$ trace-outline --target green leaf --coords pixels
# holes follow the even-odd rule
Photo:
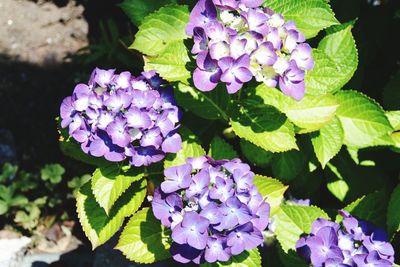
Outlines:
[[[24,229],[29,230],[29,231],[33,229],[38,225],[40,216],[41,213],[39,208],[36,206],[27,206],[30,208],[27,208],[28,212],[28,213],[24,211],[18,211],[15,216],[14,220],[17,224],[21,225]]]
[[[147,264],[166,259],[170,257],[169,249],[171,241],[170,238],[170,230],[164,227],[154,216],[152,212],[149,208],[144,208],[135,214],[134,214],[125,227],[120,236],[118,244],[115,248],[119,250],[130,260],[138,263]]]
[[[118,164],[109,164],[98,168],[97,168],[93,174],[91,183],[92,187],[93,194],[96,200],[100,206],[104,209],[108,215],[112,207],[120,196],[130,187],[132,183],[139,180],[143,178],[144,174],[142,169],[132,168],[125,172]]]
[[[335,92],[342,88],[352,77],[357,68],[358,62],[358,54],[354,39],[351,32],[352,27],[348,26],[347,28],[328,35],[322,39],[317,49],[312,50],[315,63],[314,69],[309,72],[306,76],[306,94],[318,95]]]
[[[293,105],[297,102],[290,97],[284,94],[279,90],[275,88],[271,88],[265,85],[266,84],[262,84],[258,86],[257,86],[254,93],[255,97],[259,97],[263,102],[264,104],[273,106],[283,113],[285,113],[288,108],[291,105]]]
[[[238,157],[238,153],[234,150],[232,146],[223,139],[218,136],[215,136],[211,142],[210,147],[208,154],[210,156],[217,160],[222,159],[228,159],[230,160]]]
[[[336,167],[329,163],[327,165],[330,171],[328,174],[328,180],[327,187],[330,192],[338,199],[343,202],[346,196],[349,191],[349,186],[339,171]]]
[[[206,153],[199,143],[199,141],[195,135],[187,129],[183,128],[182,130],[181,128],[182,144],[182,148],[178,153],[174,154],[169,154],[164,162],[164,168],[168,168],[173,166],[177,166],[181,165],[186,164],[186,159],[189,157],[197,157],[206,155]]]
[[[377,145],[391,145],[390,141],[384,139],[385,137],[390,138],[389,135],[393,130],[382,108],[374,101],[361,93],[354,91],[341,91],[336,96],[340,105],[337,111],[337,115],[340,121],[344,131],[344,143],[349,146],[357,148],[362,148]]]
[[[400,231],[400,211],[399,213],[400,207],[400,185],[398,185],[394,190],[391,196],[389,203],[387,215],[387,221],[388,231],[391,236],[392,234]]]
[[[123,223],[125,218],[130,216],[136,212],[140,207],[146,195],[146,189],[147,183],[145,179],[140,180],[142,181],[134,182],[121,196],[116,202],[110,211],[108,216],[102,207],[97,203],[93,194],[90,183],[83,186],[76,196],[77,204],[77,211],[80,222],[85,233],[89,240],[91,241],[93,248],[95,248],[103,244],[108,240],[119,230]]]
[[[175,0],[125,0],[120,4],[119,5],[126,14],[136,26],[139,26],[145,17],[150,13],[168,4],[175,4],[178,2]]]
[[[28,198],[22,195],[18,195],[14,196],[12,200],[10,202],[10,206],[18,207],[18,206],[22,207],[28,204],[29,202]]]
[[[191,73],[187,70],[186,65],[190,60],[187,50],[182,40],[178,40],[167,44],[165,48],[161,54],[157,56],[153,57],[145,57],[145,63],[144,70],[147,71],[154,70],[163,78],[170,82],[179,81],[186,82],[191,77]]]
[[[261,267],[261,256],[257,248],[256,248],[249,251],[245,251],[238,255],[232,256],[229,261],[225,262],[217,262],[212,264],[208,263],[203,264],[200,266],[205,267],[217,267],[221,266],[240,267],[249,267],[247,266],[256,267]]]
[[[265,198],[266,196],[266,200],[269,204],[271,209],[271,216],[272,216],[278,211],[284,197],[284,194],[288,188],[288,186],[286,186],[279,181],[275,179],[268,177],[259,175],[255,175],[254,178],[254,183],[257,187],[260,194]]]
[[[324,0],[266,0],[263,5],[272,9],[276,12],[281,13],[285,18],[285,20],[293,20],[296,24],[297,28],[308,38],[315,37],[318,33],[320,31],[332,25],[339,24],[332,11],[328,3]]]
[[[7,213],[9,208],[8,204],[5,201],[1,200],[0,201],[0,215],[3,215]]]
[[[156,12],[151,14],[144,18],[143,23],[139,26],[139,30],[136,35],[133,43],[130,48],[137,50],[142,53],[149,56],[156,56],[160,54],[164,51],[168,44],[186,39],[188,37],[185,32],[185,27],[189,20],[189,11],[187,6],[171,5],[160,9]]]
[[[210,120],[217,120],[219,119],[228,120],[228,117],[225,111],[229,102],[230,97],[225,89],[218,87],[214,90],[210,92],[202,92],[194,88],[181,83],[176,86],[175,93],[175,97],[179,105],[183,107],[184,109],[192,112],[196,115],[202,118]]]
[[[49,180],[52,184],[56,184],[60,183],[62,179],[62,175],[65,173],[65,169],[59,164],[47,164],[41,170],[41,178],[45,181]]]
[[[253,98],[260,100],[265,104],[273,106],[286,115],[290,121],[300,128],[300,133],[312,132],[318,130],[331,121],[335,114],[338,104],[334,96],[330,94],[328,94],[317,96],[306,95],[300,102],[294,100],[290,97],[285,95],[277,89],[268,87],[263,84],[258,86],[255,90]]]
[[[310,233],[312,224],[316,219],[321,218],[329,219],[329,217],[324,211],[317,207],[313,206],[289,206],[283,205],[276,215],[276,228],[275,232],[278,240],[281,245],[283,250],[287,253],[291,249],[295,250],[295,245],[299,238],[303,233]]]
[[[266,150],[273,152],[282,152],[294,149],[298,149],[296,142],[293,125],[287,120],[286,116],[274,107],[260,103],[251,99],[247,99],[241,104],[234,104],[233,107],[230,123],[236,135]]]
[[[306,157],[302,151],[289,151],[282,153],[278,154],[273,158],[272,163],[272,171],[274,176],[285,182],[289,182],[295,178],[307,167],[306,162]]]
[[[7,204],[11,203],[13,196],[15,191],[13,187],[11,186],[0,185],[0,198],[4,200]]]
[[[273,153],[269,151],[267,151],[241,138],[240,142],[240,146],[243,154],[246,158],[248,160],[255,166],[263,168],[267,167],[273,157]]]
[[[400,152],[400,132],[396,132],[392,134],[391,137],[394,143],[394,145],[393,150],[398,152],[399,154]]]
[[[341,125],[339,120],[335,117],[330,123],[326,125],[317,132],[312,134],[311,137],[312,144],[317,158],[321,164],[323,169],[329,161],[339,152],[343,144],[344,140],[344,133]]]
[[[389,111],[385,113],[385,114],[389,121],[391,125],[394,129],[396,131],[400,131],[400,111]]]
[[[72,189],[74,195],[78,192],[81,187],[92,179],[92,176],[88,174],[86,174],[84,175],[75,177],[67,183],[68,188]]]
[[[314,96],[305,96],[302,101],[296,102],[288,107],[285,112],[286,115],[292,123],[301,128],[300,133],[306,133],[315,131],[321,129],[325,125],[331,121],[335,115],[338,104],[333,95],[327,94],[328,95]]]
[[[326,34],[332,34],[342,30],[345,29],[350,26],[350,27],[354,27],[356,23],[358,20],[358,18],[356,18],[352,20],[341,24],[335,25],[332,26],[326,29]]]
[[[4,164],[2,168],[2,172],[0,175],[0,183],[2,183],[8,180],[8,179],[12,180],[16,175],[18,170],[18,166],[15,166],[10,163],[6,162]]]
[[[369,194],[358,199],[351,203],[343,209],[349,212],[354,216],[358,218],[372,223],[378,226],[383,227],[385,226],[386,214],[387,214],[388,198],[387,193],[382,191],[378,191],[373,193]],[[338,222],[342,221],[342,218],[338,215],[335,220]]]

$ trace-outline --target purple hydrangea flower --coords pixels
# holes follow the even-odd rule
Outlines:
[[[180,116],[172,92],[172,88],[160,86],[165,82],[153,71],[145,72],[139,77],[133,77],[130,72],[115,73],[115,70],[104,70],[96,68],[93,72],[87,85],[79,83],[75,88],[72,96],[66,97],[60,106],[61,126],[68,129],[71,137],[81,144],[81,148],[85,153],[97,157],[103,157],[110,161],[116,162],[128,159],[133,166],[146,166],[162,160],[166,153],[177,153],[181,148],[181,138],[177,131]]]
[[[305,85],[304,80],[305,72],[311,70],[314,66],[314,61],[312,55],[312,49],[305,41],[304,35],[299,31],[293,21],[285,21],[282,15],[275,13],[271,9],[261,7],[263,0],[199,0],[190,14],[190,19],[186,29],[188,35],[193,36],[194,44],[191,52],[197,56],[197,67],[193,75],[193,81],[196,88],[202,91],[210,91],[215,89],[219,82],[226,83],[228,93],[236,93],[245,84],[255,77],[256,81],[263,82],[270,87],[279,87],[283,93],[292,97],[297,100],[301,100],[305,92]]]
[[[171,255],[177,261],[183,263],[193,262],[198,264],[206,262],[212,263],[218,261],[227,262],[232,255],[237,255],[246,250],[250,250],[262,244],[264,239],[262,232],[267,228],[269,221],[270,206],[263,198],[253,183],[254,173],[250,171],[250,167],[239,160],[214,160],[209,157],[203,156],[196,158],[188,158],[184,165],[169,168],[164,171],[166,179],[155,191],[152,203],[154,215],[161,221],[164,226],[171,228],[173,243],[171,247]]]
[[[388,242],[387,237],[383,230],[377,228],[368,222],[360,221],[345,211],[340,211],[339,214],[344,218],[341,224],[323,219],[318,219],[313,223],[311,232],[309,235],[301,237],[296,244],[297,253],[314,266],[318,267],[323,266],[344,266],[348,267],[365,266],[393,266],[394,260],[394,250],[391,244]]]

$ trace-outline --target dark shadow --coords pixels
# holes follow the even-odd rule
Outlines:
[[[80,246],[74,250],[71,251],[61,255],[59,260],[55,262],[49,264],[45,262],[41,261],[37,261],[32,263],[31,267],[92,267],[94,263],[94,259],[95,253],[88,247],[84,246]]]
[[[273,106],[264,104],[261,98],[251,98],[245,100],[240,103],[238,102],[235,103],[230,111],[230,116],[233,121],[239,123],[243,126],[250,126],[252,131],[256,133],[271,132],[277,130],[285,124],[287,120],[286,116]]]
[[[48,267],[49,265],[48,263],[39,261],[35,261],[37,262],[33,262],[31,266],[34,267]]]

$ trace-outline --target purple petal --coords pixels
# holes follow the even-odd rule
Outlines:
[[[222,219],[222,214],[218,206],[215,202],[211,202],[203,208],[200,214],[200,216],[201,216],[209,220],[210,224],[214,224],[215,225],[220,223]]]
[[[241,0],[241,4],[242,3],[248,7],[251,8],[255,8],[261,6],[264,1],[262,0]]]
[[[225,238],[218,236],[213,236],[208,239],[207,246],[205,252],[205,260],[210,263],[212,263],[218,261],[225,262],[223,261],[228,261],[230,257],[230,250],[226,245],[226,243]]]
[[[285,80],[285,78],[280,78],[279,81],[279,86],[283,93],[286,95],[290,96],[294,99],[298,101],[302,100],[303,96],[304,98],[305,90],[305,83],[303,82],[298,82],[294,83],[288,80]]]
[[[126,71],[119,74],[120,75],[115,75],[113,79],[114,84],[115,82],[116,88],[121,88],[125,89],[130,87],[131,85],[131,77],[132,77],[130,72]]]
[[[108,134],[111,138],[113,143],[121,147],[125,147],[126,146],[130,143],[131,139],[129,134],[126,128],[126,120],[121,118],[116,118],[115,120],[108,125],[106,130]]]
[[[171,217],[173,213],[181,210],[183,206],[182,200],[180,196],[179,195],[174,193],[169,195],[163,194],[159,188],[157,188],[154,193],[154,195],[152,203],[152,209],[154,214],[157,219],[161,220],[161,221],[165,226],[170,227],[171,225]]]
[[[142,112],[142,111],[135,107],[131,107],[125,114],[125,116],[127,120],[127,124],[129,127],[140,128],[145,128],[145,129],[149,128],[152,124],[151,118],[150,117],[146,112]]]
[[[272,66],[276,61],[277,59],[277,55],[274,48],[273,47],[272,43],[268,42],[264,42],[266,43],[261,44],[257,49],[252,55],[256,59],[257,63],[261,64],[262,65]]]
[[[231,68],[235,62],[234,58],[230,57],[225,57],[223,58],[218,61],[218,65],[222,71],[223,72],[225,72]]]
[[[283,44],[283,48],[289,52],[289,53],[293,53],[292,52],[297,46],[298,45],[297,42],[299,38],[299,34],[297,30],[289,30]]]
[[[164,152],[169,153],[175,153],[179,152],[182,148],[182,141],[181,136],[177,133],[167,137],[162,144],[162,146],[161,147]]]
[[[227,84],[227,90],[229,94],[233,94],[240,90],[243,86],[243,84],[235,81],[234,82]]]
[[[133,96],[132,102],[136,107],[140,109],[143,108],[151,108],[154,103],[159,96],[159,93],[156,91],[144,91],[134,90],[133,94],[132,92],[132,98]]]
[[[99,86],[104,88],[108,86],[112,79],[114,75],[115,69],[106,70],[102,70],[102,69],[97,68],[95,69],[94,82],[98,84]]]
[[[239,80],[239,82],[244,83],[249,82],[252,78],[253,76],[249,69],[248,69],[245,67],[241,67],[234,70],[234,74],[237,80]]]
[[[166,193],[170,193],[175,191],[178,189],[185,189],[189,187],[190,185],[192,168],[190,164],[184,164],[186,165],[177,166],[168,168],[164,170],[164,174],[168,180],[164,181],[161,185],[161,189]]]
[[[312,57],[312,49],[308,44],[304,43],[302,43],[297,46],[294,50],[291,55],[291,60],[294,60],[299,67],[304,69],[309,70],[313,69],[314,65],[314,61]]]
[[[135,149],[130,161],[131,164],[137,167],[144,166],[148,166],[152,164],[153,163],[161,161],[165,156],[165,155],[162,151],[158,150],[153,147],[139,147]]]
[[[140,141],[140,145],[144,147],[148,146],[152,146],[156,148],[157,150],[161,145],[163,140],[160,129],[159,130],[158,126],[147,131],[142,137]]]
[[[195,87],[201,91],[205,92],[213,90],[218,84],[218,77],[220,76],[220,72],[219,71],[215,73],[202,70],[198,68],[197,67],[193,74],[193,80]]]
[[[281,39],[277,30],[278,29],[272,29],[270,33],[267,36],[267,41],[273,44],[274,49],[279,50],[281,49],[282,43]]]
[[[106,146],[105,142],[101,139],[99,138],[95,138],[90,144],[89,151],[91,155],[97,157],[101,157],[105,155],[109,150],[108,146]]]
[[[215,6],[212,0],[199,0],[192,10],[190,15],[189,22],[186,27],[186,31],[185,29],[187,35],[192,36],[193,34],[193,29],[196,27],[202,27],[204,26],[211,21],[216,20],[217,16],[217,11]]]
[[[218,60],[224,57],[225,57],[229,56],[230,52],[230,50],[229,46],[226,42],[222,41],[224,42],[218,42],[211,44],[209,49],[211,58]]]

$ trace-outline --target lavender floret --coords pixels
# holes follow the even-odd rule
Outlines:
[[[173,96],[172,88],[165,86],[165,82],[153,71],[143,73],[138,77],[132,76],[130,72],[115,73],[115,70],[104,70],[97,68],[93,71],[88,84],[78,84],[75,88],[72,96],[65,98],[60,106],[61,126],[68,129],[71,137],[81,144],[82,151],[94,157],[102,157],[113,162],[117,162],[129,159],[131,165],[138,166],[146,166],[162,160],[167,153],[177,153],[181,148],[181,138],[177,131],[179,125],[180,113]]]
[[[194,72],[193,79],[195,87],[202,91],[210,91],[215,89],[219,82],[226,83],[228,93],[235,93],[255,77],[256,81],[261,82],[272,88],[279,87],[283,93],[290,96],[296,100],[301,100],[305,93],[305,85],[304,80],[306,72],[311,70],[314,66],[311,47],[306,43],[304,35],[298,30],[293,21],[285,21],[282,15],[275,13],[271,9],[261,7],[263,0],[199,0],[191,13],[189,22],[186,29],[188,35],[193,36],[194,44],[191,52],[197,56],[197,67]]]
[[[311,233],[299,239],[296,245],[297,253],[308,262],[317,267],[324,266],[341,266],[345,267],[368,266],[393,266],[394,260],[394,250],[392,245],[388,242],[388,238],[383,230],[378,228],[367,222],[359,220],[346,211],[339,211],[339,214],[344,218],[341,224],[323,219],[318,219],[313,223]]]
[[[209,157],[204,156],[196,158],[188,158],[184,165],[169,168],[164,171],[166,179],[155,191],[152,206],[155,217],[159,219],[163,225],[172,229],[172,239],[171,254],[176,261],[183,263],[193,262],[198,264],[206,262],[212,263],[218,261],[227,262],[233,255],[237,255],[246,250],[250,250],[262,245],[264,240],[262,232],[267,228],[269,221],[270,207],[258,191],[257,187],[253,183],[254,173],[250,171],[250,167],[239,160],[223,160],[215,161]]]

